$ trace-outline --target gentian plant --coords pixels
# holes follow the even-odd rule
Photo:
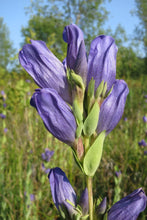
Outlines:
[[[49,178],[53,200],[60,214],[63,219],[88,219],[93,220],[95,214],[97,220],[99,215],[104,215],[106,212],[106,198],[94,209],[93,202],[92,183],[95,173],[99,166],[102,156],[104,140],[109,133],[113,130],[120,120],[123,114],[127,96],[129,92],[128,86],[125,81],[116,79],[116,61],[117,47],[112,37],[103,35],[96,37],[91,43],[89,54],[87,55],[84,40],[83,32],[74,24],[65,27],[63,33],[63,38],[67,45],[67,55],[63,62],[59,61],[46,46],[45,42],[39,41],[31,40],[31,44],[26,44],[20,52],[19,57],[20,63],[24,68],[33,78],[36,83],[40,88],[36,90],[31,99],[31,104],[37,111],[42,119],[47,130],[60,140],[70,146],[78,166],[84,174],[87,180],[87,186],[84,191],[78,205],[76,194],[69,182],[64,172],[59,168],[52,168],[49,173]],[[108,214],[108,219],[120,219],[124,219],[128,214],[126,207],[133,209],[137,205],[136,211],[132,212],[130,219],[136,219],[140,212],[144,210],[146,206],[146,196],[141,189],[133,194],[133,198],[127,197],[111,208]]]

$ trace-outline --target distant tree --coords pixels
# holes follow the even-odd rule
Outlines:
[[[132,48],[128,47],[128,48],[121,46],[118,51],[117,58],[117,77],[120,78],[125,78],[123,79],[130,78],[136,78],[140,76],[142,74],[146,74],[146,71],[144,63],[145,59],[146,58],[141,58],[137,57],[136,53],[134,52]]]
[[[63,59],[65,57],[67,45],[63,42],[62,35],[63,30],[65,26],[71,23],[75,23],[83,30],[85,38],[86,45],[90,45],[90,41],[96,36],[104,32],[103,31],[102,27],[108,17],[108,13],[104,7],[104,2],[109,0],[100,0],[96,1],[90,0],[89,1],[83,0],[45,0],[47,1],[40,0],[32,1],[31,6],[26,10],[30,15],[30,19],[27,27],[22,28],[22,33],[24,37],[25,42],[28,42],[28,39],[32,38],[35,39],[39,39],[45,41],[50,48],[58,57]]]
[[[10,62],[12,54],[14,54],[14,50],[11,42],[9,38],[9,32],[8,28],[4,22],[3,18],[1,16],[0,18],[0,67],[3,68],[7,68],[7,67]]]
[[[147,1],[145,0],[135,0],[137,8],[136,13],[140,20],[140,24],[137,28],[136,26],[136,35],[139,40],[143,41],[146,55],[147,58]]]
[[[110,30],[108,31],[108,35],[111,35],[115,40],[115,42],[118,47],[118,48],[122,46],[124,46],[124,45],[128,40],[128,38],[125,30],[122,26],[121,24],[118,24],[114,32],[111,31],[113,30]]]
[[[66,44],[63,43],[62,35],[63,29],[66,24],[63,20],[55,17],[51,15],[49,15],[45,17],[41,15],[33,15],[29,21],[28,26],[24,28],[22,28],[22,33],[24,37],[24,41],[27,43],[29,43],[31,38],[32,39],[37,40],[41,40],[45,41],[47,45],[52,51],[59,59],[63,59],[65,58]]]

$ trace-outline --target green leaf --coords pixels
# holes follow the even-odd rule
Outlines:
[[[108,213],[106,212],[103,218],[103,220],[107,220],[108,218]]]
[[[96,171],[99,166],[101,160],[103,148],[103,145],[105,137],[105,131],[104,131],[102,132],[101,132],[93,144],[89,149],[86,154],[84,158],[84,160],[83,164],[84,170],[87,176],[92,176],[94,175]]]
[[[77,74],[72,70],[71,69],[69,75],[70,73],[70,79],[72,84],[75,85],[79,86],[84,92],[85,88],[83,80],[81,76]]]
[[[104,87],[104,80],[102,80],[102,81],[98,87],[95,94],[95,95],[96,100],[99,96],[100,97]]]
[[[75,99],[73,103],[73,108],[72,108],[74,115],[76,119],[76,121],[78,125],[82,122],[83,118],[82,112],[79,105],[78,101]]]
[[[91,136],[95,131],[97,127],[99,117],[99,113],[100,109],[98,103],[99,102],[95,102],[95,103],[92,108],[84,123],[83,131],[86,136]]]
[[[94,102],[95,101],[94,96],[95,84],[95,80],[92,79],[94,78],[92,78],[88,85],[87,98],[87,107],[88,113],[89,113]]]
[[[63,218],[61,219],[66,219],[66,218],[65,214],[60,205],[59,206],[59,210],[60,216]]]
[[[74,158],[76,163],[82,172],[84,173],[83,167],[82,166],[76,154],[76,153],[73,148],[71,148],[73,153]]]
[[[103,88],[102,96],[104,99],[107,89],[107,83],[106,81]]]
[[[76,138],[79,138],[81,135],[83,127],[83,122],[80,122],[76,130]]]

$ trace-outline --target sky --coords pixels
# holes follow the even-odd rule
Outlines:
[[[26,26],[29,19],[29,16],[25,14],[25,12],[24,8],[30,5],[30,0],[0,0],[0,17],[4,17],[4,22],[7,26],[10,32],[10,39],[13,43],[14,49],[15,47],[18,51],[20,48],[20,43],[22,43],[23,39],[21,35],[21,30],[22,26]],[[109,20],[107,21],[105,27],[109,27],[113,30],[115,30],[118,24],[121,24],[124,28],[126,32],[129,37],[133,36],[133,33],[135,26],[139,25],[139,20],[137,16],[132,16],[129,12],[135,10],[135,0],[112,0],[111,3],[106,3],[105,5],[106,9],[110,12],[109,16]]]

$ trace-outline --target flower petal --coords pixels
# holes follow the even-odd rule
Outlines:
[[[127,84],[122,80],[116,80],[112,91],[109,96],[105,99],[101,106],[100,111],[99,120],[97,129],[97,133],[100,133],[105,130],[106,131],[106,135],[114,129],[114,128],[120,120],[123,114],[126,100],[127,94],[128,96],[129,90]]]
[[[19,52],[19,57],[20,63],[24,68],[32,77],[38,86],[42,88],[54,88],[60,95],[64,100],[70,103],[71,99],[65,70],[63,65],[52,53],[46,46],[46,45],[43,41],[39,41],[31,40],[32,44],[28,44],[24,45],[23,49]]]
[[[65,143],[72,145],[75,139],[76,126],[76,122],[74,117],[70,108],[58,94],[55,90],[51,89],[38,89],[33,95],[31,101],[31,105],[35,107],[36,108],[46,127],[49,132],[50,132],[57,138]]]
[[[109,36],[108,36],[103,35],[99,36],[92,41],[90,50],[88,58],[88,69],[87,86],[92,78],[95,80],[95,91],[100,84],[103,79],[105,83],[106,81],[107,83],[107,92],[110,90],[115,80],[116,72],[116,60],[117,48],[116,46],[113,38]]]
[[[74,70],[75,73],[80,75],[85,83],[86,83],[87,73],[87,61],[85,45],[84,40],[83,33],[79,27],[74,24],[72,24],[70,25],[65,27],[63,33],[63,38],[66,43],[68,43],[67,56],[67,67],[73,70]]]
[[[85,188],[81,195],[80,199],[79,204],[82,209],[83,216],[88,214],[89,210],[89,205],[88,194],[88,190],[89,189]]]
[[[63,206],[63,213],[65,208],[66,209],[71,217],[75,212],[74,207],[67,202],[67,200],[71,202],[75,207],[76,205],[76,194],[70,183],[65,174],[60,168],[56,167],[56,168],[51,169],[48,177],[49,177],[50,184],[53,200],[56,206],[60,213],[60,211],[59,207],[62,209]]]
[[[147,198],[143,190],[141,188],[136,190],[135,191],[122,199],[113,205],[108,213],[108,220],[118,220],[122,219],[129,220],[136,220],[140,213],[140,212],[144,211],[144,210],[146,207]]]

